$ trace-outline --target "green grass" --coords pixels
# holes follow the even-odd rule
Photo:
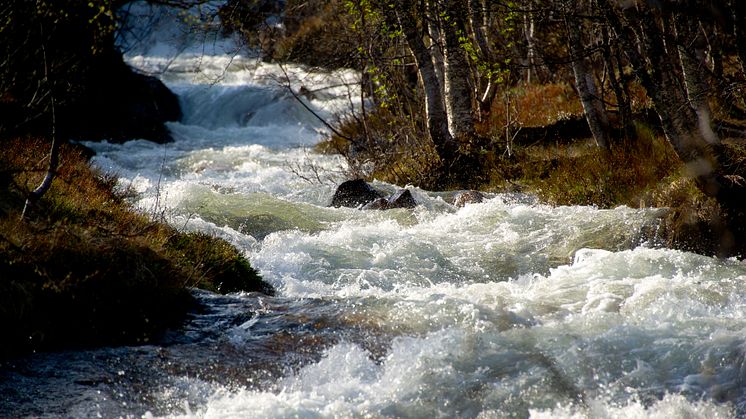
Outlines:
[[[142,343],[151,340],[166,328],[178,324],[194,303],[188,288],[195,287],[221,292],[252,291],[272,293],[272,288],[263,281],[240,252],[223,240],[200,233],[183,233],[134,210],[125,195],[114,191],[116,179],[92,169],[79,149],[63,146],[59,171],[50,190],[30,210],[25,220],[20,219],[26,194],[38,184],[43,177],[48,145],[37,139],[3,141],[0,151],[0,326],[5,332],[0,357],[32,350],[107,344]]]

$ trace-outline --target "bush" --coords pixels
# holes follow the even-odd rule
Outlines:
[[[385,108],[378,108],[368,111],[366,121],[353,117],[349,117],[338,125],[337,131],[345,137],[335,135],[315,146],[318,152],[342,154],[347,161],[350,171],[349,178],[375,179],[400,185],[414,184],[427,189],[433,189],[437,182],[437,174],[436,170],[438,158],[434,148],[426,133],[419,130],[412,122],[394,114]]]
[[[349,35],[352,22],[345,10],[343,2],[314,0],[310,1],[289,0],[281,7],[281,3],[263,0],[231,0],[221,7],[220,16],[226,30],[230,32],[239,32],[248,45],[261,51],[266,59],[272,60],[296,62],[326,68],[356,67],[357,63],[358,48]],[[276,24],[281,15],[282,26]]]

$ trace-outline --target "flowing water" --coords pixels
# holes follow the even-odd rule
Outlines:
[[[0,369],[0,416],[83,417],[539,417],[736,417],[746,414],[746,265],[737,260],[723,260],[653,246],[647,240],[663,210],[546,206],[527,195],[493,194],[485,202],[457,208],[448,203],[452,193],[435,193],[410,187],[419,205],[413,210],[366,211],[328,207],[336,185],[345,179],[346,164],[339,157],[315,154],[310,148],[323,137],[324,126],[287,91],[302,86],[316,93],[302,100],[324,118],[348,108],[356,96],[353,72],[316,73],[298,66],[282,67],[219,52],[185,51],[175,59],[162,52],[170,45],[151,43],[151,50],[129,52],[130,62],[146,70],[161,69],[161,78],[179,95],[184,111],[183,121],[169,125],[175,141],[164,146],[137,140],[122,145],[88,144],[96,150],[95,164],[120,176],[122,185],[139,191],[138,207],[185,230],[198,230],[223,237],[239,248],[279,293],[274,297],[241,293],[222,296],[194,290],[204,309],[153,345],[32,355],[12,362]],[[395,191],[398,186],[373,182],[381,191]]]

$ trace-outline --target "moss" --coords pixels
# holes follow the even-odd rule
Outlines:
[[[193,286],[223,293],[243,291],[255,291],[273,295],[274,291],[271,286],[262,280],[258,273],[238,250],[225,241],[221,239],[201,233],[173,234],[166,243],[165,248],[170,256],[180,264],[190,271],[189,284]],[[204,269],[209,266],[209,270]]]
[[[48,146],[40,139],[6,141],[0,155],[0,167],[4,168],[0,193],[0,325],[6,333],[0,348],[0,356],[31,350],[97,345],[148,342],[168,327],[178,324],[194,303],[188,288],[200,287],[220,292],[249,291],[272,293],[272,288],[262,280],[241,254],[224,240],[197,233],[182,233],[167,225],[155,222],[130,207],[122,195],[114,192],[115,178],[102,175],[90,167],[82,151],[69,146],[63,147],[59,172],[49,192],[32,207],[24,221],[19,220],[25,194],[40,181]]]

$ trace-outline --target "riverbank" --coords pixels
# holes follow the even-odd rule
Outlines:
[[[627,136],[620,132],[608,148],[598,147],[592,139],[580,105],[571,86],[557,82],[554,84],[520,86],[508,91],[504,102],[496,101],[491,113],[478,126],[478,134],[484,141],[472,166],[463,166],[462,170],[471,174],[449,185],[449,189],[474,189],[495,193],[519,191],[536,195],[541,202],[555,206],[587,205],[608,209],[623,205],[632,208],[668,208],[667,214],[649,240],[662,246],[712,256],[744,255],[744,246],[734,239],[743,229],[741,218],[726,215],[716,200],[703,194],[665,137],[656,116],[647,111],[650,105],[643,92],[639,94],[633,135]],[[412,184],[431,190],[438,189],[437,155],[430,143],[415,135],[407,135],[408,125],[392,117],[385,109],[371,112],[364,133],[356,120],[350,120],[339,128],[342,135],[334,135],[316,147],[320,152],[344,155],[353,172],[369,180],[374,179],[401,185]],[[735,161],[743,160],[746,155],[738,140],[730,138],[723,131],[723,144]]]
[[[128,192],[116,191],[116,177],[103,174],[90,166],[85,149],[68,145],[62,147],[59,171],[50,190],[28,211],[25,220],[20,220],[25,197],[43,179],[49,145],[44,140],[30,138],[7,141],[0,156],[0,291],[0,319],[4,332],[0,357],[31,351],[97,345],[146,343],[170,326],[178,325],[189,310],[197,309],[189,290],[194,287],[219,292],[239,291],[273,293],[271,286],[264,282],[240,252],[223,240],[201,233],[184,233],[157,220],[157,213],[144,214],[135,210],[128,202]]]

